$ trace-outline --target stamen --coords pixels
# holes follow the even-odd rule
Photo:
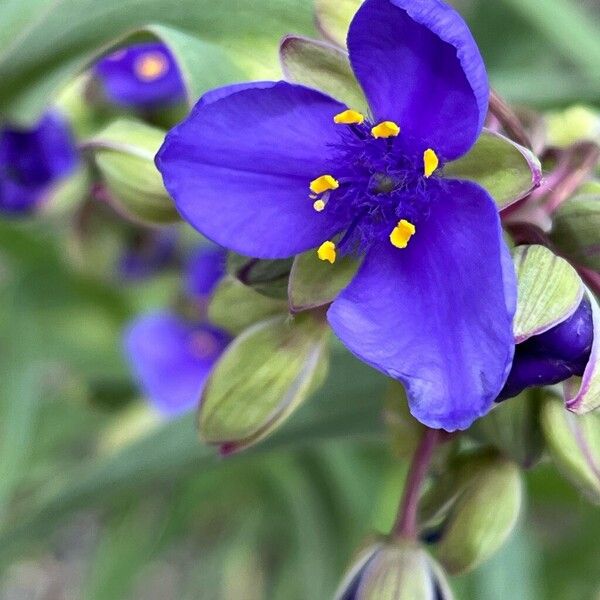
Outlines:
[[[336,248],[335,244],[331,241],[326,241],[318,248],[317,252],[318,258],[323,261],[327,261],[331,264],[335,263],[336,257]]]
[[[394,137],[398,136],[400,132],[400,128],[395,122],[391,121],[385,121],[375,126],[371,129],[371,133],[374,138],[387,138]]]
[[[313,203],[313,207],[316,212],[322,212],[324,209],[326,205],[325,201],[321,199],[318,199]]]
[[[359,125],[363,123],[365,119],[364,115],[357,111],[350,109],[348,109],[334,116],[334,122],[337,124],[346,124],[348,125],[357,124]]]
[[[339,187],[339,183],[333,176],[329,175],[323,175],[313,180],[310,184],[310,190],[315,194],[320,194],[327,191],[336,189]]]
[[[410,239],[416,233],[416,227],[410,222],[404,219],[402,219],[392,231],[389,237],[392,245],[400,249],[406,248]]]
[[[139,79],[146,81],[152,81],[157,79],[166,73],[169,67],[167,58],[161,52],[150,52],[139,57],[134,64],[134,70]]]
[[[423,157],[424,167],[424,177],[429,178],[439,166],[439,159],[435,151],[431,149],[427,149],[424,153]]]

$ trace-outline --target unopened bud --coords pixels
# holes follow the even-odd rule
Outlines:
[[[541,416],[542,427],[550,454],[554,462],[563,475],[587,497],[593,503],[600,504],[600,415],[597,411],[582,415],[576,415],[566,410],[560,400],[549,396],[543,406]]]
[[[452,600],[453,595],[441,568],[418,543],[408,540],[382,540],[373,544],[361,553],[346,575],[335,595],[335,600]]]
[[[134,120],[121,119],[114,122],[87,142],[85,146],[93,151],[96,164],[109,193],[117,208],[135,220],[158,224],[178,221],[178,214],[171,199],[164,187],[161,176],[154,163],[154,157],[164,138],[164,131]]]
[[[600,141],[600,113],[589,107],[578,105],[569,108],[563,111],[549,113],[546,118],[547,124],[547,135],[549,145],[560,147],[565,147],[581,140]]]

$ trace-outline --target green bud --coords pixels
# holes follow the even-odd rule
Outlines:
[[[227,349],[215,367],[205,387],[202,395],[199,428],[201,438],[207,443],[219,445],[223,453],[229,453],[249,446],[264,438],[281,425],[322,382],[326,373],[328,361],[327,344],[329,329],[321,316],[306,313],[293,319],[285,315],[277,316],[246,329]]]
[[[461,456],[431,488],[423,499],[421,516],[429,517],[435,539],[433,553],[450,574],[461,574],[472,570],[491,556],[502,546],[515,526],[522,504],[522,485],[520,471],[515,463],[494,453],[488,452]]]
[[[469,431],[478,441],[492,445],[504,455],[510,458],[525,468],[532,468],[540,459],[544,449],[544,440],[540,424],[541,391],[537,389],[525,391],[509,401],[499,404],[487,415],[477,421]]]
[[[249,326],[268,317],[288,312],[288,304],[283,300],[279,300],[262,295],[250,287],[246,286],[236,279],[230,276],[226,276],[221,281],[212,296],[208,309],[208,317],[211,322],[235,335],[240,333]]]
[[[533,336],[546,331],[568,318],[580,304],[584,293],[584,285],[579,275],[569,263],[541,245],[528,245],[515,248],[513,255],[518,282],[518,297],[517,308],[514,320],[514,331],[516,342],[520,343]]]
[[[549,145],[560,147],[566,147],[578,141],[584,140],[600,142],[600,113],[589,107],[581,105],[575,105],[563,111],[552,112],[548,114],[546,118],[547,124],[547,133]]]
[[[550,239],[562,255],[579,265],[600,272],[600,186],[596,193],[583,193],[575,196],[562,203],[553,215],[553,227],[550,233]]]
[[[600,505],[600,415],[598,411],[589,413],[585,415],[576,415],[566,410],[562,402],[549,394],[543,405],[541,417],[542,426],[550,455],[560,472],[592,502]]]
[[[382,540],[372,544],[361,553],[344,578],[335,595],[335,600],[452,600],[453,596],[445,575],[440,567],[418,543],[408,540]]]
[[[46,198],[40,204],[39,214],[51,218],[63,219],[67,215],[71,213],[88,197],[92,181],[90,170],[86,164],[80,164],[74,172],[56,182],[50,189],[46,191]]]
[[[86,142],[85,147],[93,151],[96,164],[105,183],[118,208],[133,219],[148,223],[163,224],[177,221],[179,217],[174,205],[163,185],[162,178],[154,163],[154,158],[164,138],[164,131],[131,119],[118,119]]]
[[[293,259],[280,259],[266,260],[247,257],[230,251],[227,261],[227,272],[244,284],[252,288],[260,294],[277,299],[287,299],[288,284],[291,268],[292,270]]]

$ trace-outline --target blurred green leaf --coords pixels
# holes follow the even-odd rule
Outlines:
[[[362,3],[362,0],[315,0],[315,6],[317,22],[317,26],[320,31],[327,39],[345,49],[346,43],[346,38],[350,22],[358,9]]]
[[[568,262],[554,254],[544,246],[536,245],[515,247],[514,258],[518,281],[518,296],[517,309],[514,321],[514,332],[517,344],[532,336],[546,331],[569,317],[576,309],[582,300],[584,289],[582,281],[576,271]]]
[[[347,53],[339,48],[323,42],[295,36],[287,36],[282,42],[280,49],[281,58],[284,74],[287,80],[320,90],[343,102],[349,107],[366,115],[369,111],[368,104],[352,70]]]
[[[448,163],[443,172],[449,177],[474,181],[478,183],[487,190],[500,209],[505,208],[516,201],[522,199],[540,184],[542,176],[540,163],[531,151],[513,142],[502,135],[489,131],[484,131],[477,141],[475,145],[467,154],[456,161]]]
[[[334,264],[319,260],[315,251],[311,250],[297,256],[294,261],[290,275],[288,294],[291,311],[301,311],[323,306],[332,302],[344,287],[348,285],[358,269],[360,261],[351,256],[343,256],[337,259]]]
[[[247,329],[231,343],[219,360],[212,372],[202,394],[199,425],[200,436],[207,443],[220,445],[224,451],[237,450],[253,444],[270,434],[286,420],[321,382],[327,362],[327,340],[329,331],[325,322],[310,315],[302,315],[293,319],[285,315],[261,322]]]
[[[161,0],[33,0],[27,3],[11,0],[0,4],[0,79],[3,83],[0,93],[0,114],[13,120],[30,121],[35,119],[56,92],[118,39],[151,23],[177,30],[223,48],[233,65],[245,73],[248,79],[279,79],[277,44],[282,35],[291,32],[311,34],[314,28],[312,21],[312,5],[302,0],[260,0],[235,4],[205,0],[183,0],[167,5]],[[196,93],[203,88],[207,89],[218,81],[219,70],[212,66],[202,71],[206,79],[202,81],[194,75]],[[231,74],[226,72],[221,82],[226,83]]]

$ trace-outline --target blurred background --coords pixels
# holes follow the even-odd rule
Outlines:
[[[133,380],[122,350],[123,327],[138,314],[176,304],[182,285],[179,266],[169,264],[151,277],[127,278],[119,271],[120,256],[139,232],[136,225],[124,224],[113,214],[89,208],[70,218],[0,219],[0,599],[5,600],[117,600],[121,599],[310,600],[330,597],[353,552],[371,531],[385,532],[393,520],[406,469],[387,440],[381,412],[386,383],[383,377],[358,363],[336,344],[327,382],[280,432],[247,452],[224,459],[198,441],[194,413],[168,420],[149,406]],[[65,84],[121,35],[148,23],[163,23],[224,46],[249,79],[276,72],[278,38],[286,32],[316,36],[312,1],[274,1],[266,18],[254,14],[255,2],[222,0],[220,12],[196,27],[195,14],[185,1],[102,2],[102,12],[89,0],[3,0],[0,7],[0,110],[1,119],[27,121],[52,95],[57,83]],[[493,85],[511,102],[548,112],[581,102],[600,107],[600,3],[596,0],[455,0],[483,50]],[[600,600],[600,513],[545,463],[527,474],[527,505],[518,528],[502,551],[473,574],[452,580],[458,599]],[[227,20],[246,19],[244,48],[227,33]],[[202,243],[197,233],[177,224],[184,248]]]

